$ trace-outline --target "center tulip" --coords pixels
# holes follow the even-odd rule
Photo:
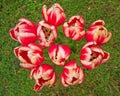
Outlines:
[[[65,61],[69,58],[70,54],[70,48],[66,45],[53,44],[48,50],[48,52],[49,56],[54,63],[58,65],[62,65],[60,66],[64,65]]]

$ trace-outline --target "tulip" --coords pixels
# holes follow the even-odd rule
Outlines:
[[[40,65],[44,60],[43,54],[43,50],[42,47],[35,44],[30,44],[27,46],[20,46],[15,48],[14,51],[15,56],[18,58],[21,63],[20,66],[26,69],[29,69],[34,68]]]
[[[73,40],[81,40],[84,35],[85,35],[84,26],[84,21],[83,17],[79,16],[72,16],[69,20],[69,21],[64,23],[63,27],[63,31],[66,37],[68,37],[72,39]]]
[[[52,5],[52,7],[47,10],[47,6],[45,4],[42,8],[42,14],[45,21],[50,24],[56,26],[58,26],[64,23],[66,17],[63,9],[58,3],[56,3]]]
[[[108,52],[104,51],[97,45],[96,46],[96,42],[89,42],[85,45],[84,45],[80,53],[80,60],[84,68],[85,67],[87,69],[91,70],[98,66],[99,65],[105,62],[109,59],[110,55]]]
[[[55,26],[51,25],[48,24],[43,21],[42,21],[40,22],[39,22],[37,30],[37,35],[40,42],[40,45],[44,47],[46,47],[50,46],[57,37],[58,33],[57,35],[57,30]]]
[[[104,26],[105,22],[102,20],[98,20],[94,22],[93,22],[87,31],[85,36],[87,41],[90,42],[95,42],[99,45],[102,45],[108,42],[111,38],[112,34],[109,32],[107,30]]]
[[[83,71],[77,64],[74,60],[71,61],[66,64],[65,65],[62,73],[61,74],[61,79],[60,77],[62,85],[66,87],[68,87],[70,85],[76,85],[82,83],[84,80],[84,72]]]
[[[60,65],[60,66],[64,65],[65,61],[69,58],[70,54],[70,48],[66,45],[52,44],[54,45],[50,46],[49,50],[48,48],[48,53],[50,58],[56,65]]]
[[[51,66],[47,64],[44,64],[40,65],[41,66],[35,68],[31,70],[30,74],[30,78],[34,78],[35,82],[34,91],[36,92],[40,90],[45,86],[51,87],[55,84],[56,80],[56,74],[52,67],[53,66]]]
[[[30,43],[34,43],[36,40],[36,25],[35,25],[29,20],[24,18],[20,18],[22,19],[19,19],[19,23],[13,28],[10,30],[10,35],[12,39],[19,42],[23,45],[28,45]]]

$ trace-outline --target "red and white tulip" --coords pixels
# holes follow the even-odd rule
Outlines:
[[[68,37],[72,39],[73,40],[81,40],[84,35],[85,35],[84,26],[84,21],[83,17],[79,16],[72,16],[69,20],[69,21],[64,23],[63,27],[63,31],[66,37]]]
[[[70,54],[70,48],[66,45],[52,44],[54,45],[50,46],[49,50],[48,48],[48,53],[51,60],[57,65],[62,65],[60,66],[64,65],[65,61],[69,58]]]
[[[90,42],[95,42],[100,45],[107,43],[111,38],[112,34],[109,32],[107,30],[104,26],[105,22],[102,20],[98,20],[94,22],[93,22],[87,31],[85,36],[87,41]]]
[[[19,23],[13,28],[10,30],[10,35],[12,39],[19,42],[23,45],[28,45],[30,43],[34,43],[35,42],[37,37],[36,36],[36,25],[34,23],[27,19],[23,18],[21,18],[20,20],[19,18]]]
[[[53,7],[50,7],[47,11],[47,7],[45,4],[42,8],[42,14],[45,21],[50,24],[56,26],[58,26],[64,23],[65,21],[66,16],[65,15],[63,8],[57,3],[56,3],[51,6]]]
[[[52,25],[50,25],[47,23],[43,21],[40,21],[38,25],[37,32],[37,36],[40,42],[39,42],[41,46],[46,47],[50,46],[57,37],[58,36],[56,27]]]
[[[84,72],[83,71],[77,64],[73,59],[72,61],[71,61],[66,64],[65,65],[62,73],[61,74],[61,81],[62,85],[66,87],[70,85],[74,85],[82,83],[84,80]]]
[[[82,65],[87,69],[91,70],[98,66],[99,65],[105,62],[109,59],[110,55],[109,53],[104,51],[97,45],[96,46],[96,42],[90,42],[85,45],[83,47],[80,53],[80,60]]]
[[[35,44],[30,44],[27,46],[20,46],[15,48],[14,51],[15,56],[19,59],[21,63],[20,66],[26,69],[31,69],[36,67],[40,65],[44,60],[43,54],[43,50],[42,47]]]
[[[51,66],[47,64],[43,64],[38,67],[31,70],[30,74],[30,78],[34,78],[35,82],[34,91],[36,91],[36,92],[40,90],[45,86],[51,87],[55,84],[56,80],[56,74],[52,67],[53,66]]]

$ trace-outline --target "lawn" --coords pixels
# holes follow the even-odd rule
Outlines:
[[[0,0],[0,96],[120,96],[120,0]],[[79,65],[84,70],[85,74],[85,79],[83,83],[79,85],[71,86],[70,86],[66,88],[62,86],[59,79],[59,75],[63,69],[64,68],[53,64],[51,60],[50,60],[48,56],[47,49],[48,48],[44,49],[44,56],[46,57],[44,63],[48,63],[54,66],[55,70],[57,73],[57,80],[56,84],[52,87],[51,88],[45,87],[41,90],[38,92],[34,92],[33,90],[34,84],[34,80],[29,78],[29,70],[26,70],[20,67],[18,59],[14,56],[13,49],[16,47],[20,45],[20,43],[16,42],[10,38],[9,33],[10,28],[14,27],[18,22],[18,19],[22,17],[27,18],[31,20],[36,23],[41,20],[43,20],[41,12],[41,9],[44,4],[48,6],[49,7],[56,2],[60,4],[64,10],[66,15],[66,22],[71,16],[76,15],[80,15],[84,17],[85,21],[85,31],[89,27],[91,23],[99,19],[101,19],[105,21],[105,26],[112,35],[110,42],[102,46],[102,48],[106,51],[110,53],[110,58],[108,61],[92,70],[87,70],[81,66],[79,58],[79,53],[82,47],[86,42],[84,38],[80,41],[73,41],[69,38],[65,37],[62,31],[62,26],[59,26],[58,31],[58,37],[55,41],[55,43],[66,44],[71,47],[72,52],[70,53],[72,53],[68,61],[74,59],[76,60]]]

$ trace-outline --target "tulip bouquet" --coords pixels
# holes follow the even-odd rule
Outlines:
[[[87,42],[83,47],[80,52],[80,59],[81,65],[85,68],[89,70],[91,70],[103,63],[107,61],[109,59],[110,55],[109,53],[101,49],[100,47],[105,44],[109,41],[112,35],[110,32],[108,32],[104,25],[105,24],[103,20],[98,20],[92,23],[90,27],[89,27],[87,31],[84,30],[84,26],[85,22],[83,17],[78,15],[74,16],[71,17],[68,22],[65,22],[66,16],[62,7],[57,3],[55,3],[48,10],[45,4],[42,8],[42,13],[44,20],[38,22],[38,24],[35,24],[31,21],[25,18],[23,18],[19,19],[19,22],[14,28],[10,29],[10,35],[12,39],[22,44],[14,49],[14,53],[20,62],[20,65],[22,68],[30,70],[30,78],[32,78],[35,80],[34,91],[37,91],[36,92],[40,90],[45,86],[51,87],[55,84],[57,76],[57,75],[54,68],[49,64],[44,64],[43,61],[45,60],[43,55],[44,53],[43,51],[47,46],[48,50],[48,54],[52,62],[58,66],[62,66],[63,70],[60,75],[60,80],[61,84],[65,87],[72,85],[81,84],[84,80],[85,75],[81,67],[77,64],[75,60],[73,60],[66,62],[70,56],[71,52],[72,51],[68,45],[60,44],[56,43],[55,45],[54,40],[56,40],[58,36],[58,32],[57,28],[59,25],[63,25],[63,31],[64,35],[68,38],[71,38],[72,40],[77,42],[77,41],[81,40],[84,36]]]

